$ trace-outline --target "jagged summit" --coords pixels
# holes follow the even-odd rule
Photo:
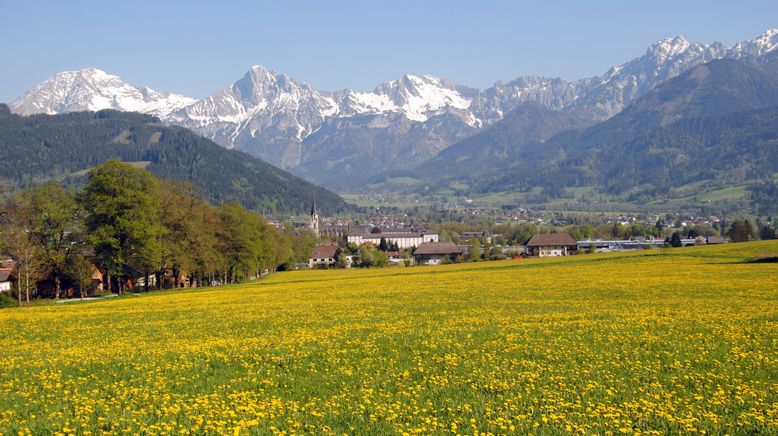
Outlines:
[[[118,76],[107,73],[100,69],[91,67],[80,70],[60,72],[42,82],[10,104],[11,111],[24,115],[38,113],[52,114],[76,111],[110,109],[148,113],[162,117],[178,109],[194,102],[195,100],[181,95],[156,91],[147,87],[135,87],[126,83]]]

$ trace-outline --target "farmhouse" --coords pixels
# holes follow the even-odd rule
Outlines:
[[[11,292],[11,285],[10,270],[1,269],[0,272],[0,292]]]
[[[338,246],[335,244],[328,244],[324,245],[318,245],[310,252],[308,264],[309,264],[309,268],[327,268],[335,265],[338,250]]]
[[[553,233],[551,234],[537,234],[532,236],[526,244],[529,256],[547,257],[554,256],[564,256],[578,253],[578,242],[567,233]]]
[[[403,249],[415,247],[419,247],[422,243],[429,242],[439,242],[438,233],[423,231],[412,231],[382,232],[378,231],[365,234],[348,236],[348,242],[358,245],[368,242],[378,246],[382,237],[387,243],[396,244],[399,249]]]
[[[462,255],[462,250],[455,244],[451,242],[422,242],[416,249],[413,254],[415,263],[422,265],[436,265],[442,263],[445,259],[449,261],[454,261],[457,257]]]

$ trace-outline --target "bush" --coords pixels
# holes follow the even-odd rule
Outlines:
[[[4,308],[17,307],[18,307],[18,301],[15,299],[10,295],[6,293],[0,293],[0,309]]]

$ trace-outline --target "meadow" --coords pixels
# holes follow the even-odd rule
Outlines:
[[[765,242],[613,254],[392,269],[284,272],[254,283],[210,289],[143,294],[101,301],[0,310],[0,434],[204,434],[331,433],[345,434],[445,433],[540,434],[778,434],[778,264],[758,260],[778,256],[778,243]]]

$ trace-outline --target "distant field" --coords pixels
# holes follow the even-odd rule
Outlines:
[[[143,434],[259,433],[318,433],[381,434],[389,433],[646,434],[701,432],[716,434],[778,434],[778,263],[763,261],[778,256],[778,243],[773,241],[706,247],[414,268],[278,273],[258,283],[195,291],[162,292],[89,303],[0,310],[0,434],[17,434],[129,432]]]

